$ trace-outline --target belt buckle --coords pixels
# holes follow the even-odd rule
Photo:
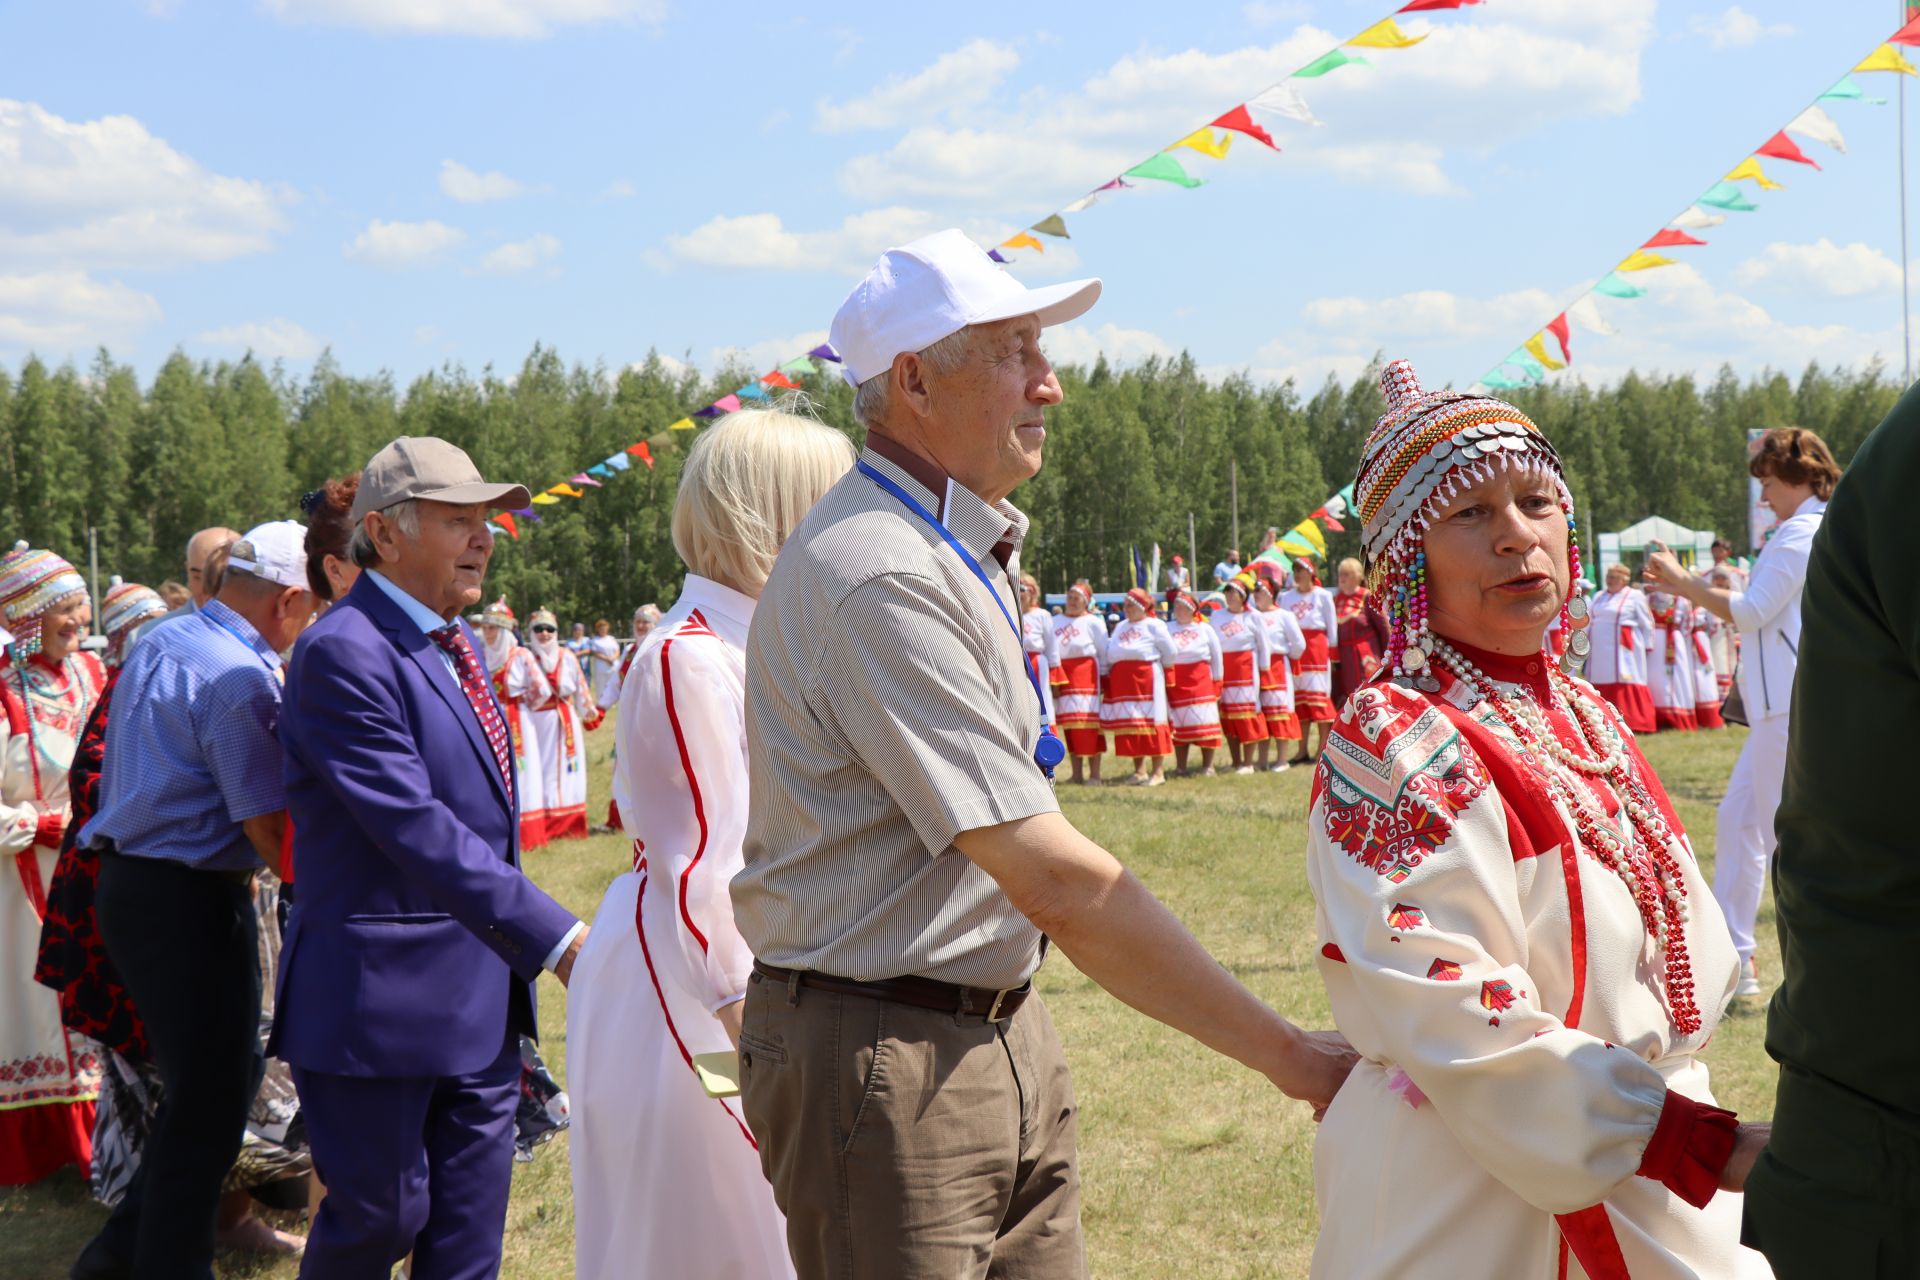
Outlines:
[[[996,1024],[1005,1020],[999,1012],[1006,996],[1016,989],[1002,989],[996,992],[993,1000],[985,1016],[985,1021],[989,1024]]]

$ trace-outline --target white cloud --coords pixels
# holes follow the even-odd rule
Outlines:
[[[778,214],[762,213],[735,216],[719,215],[686,234],[667,237],[667,255],[655,256],[656,265],[665,265],[675,259],[703,266],[757,270],[805,270],[864,271],[883,250],[941,228],[938,220],[924,211],[901,207],[888,207],[848,216],[837,229],[813,232],[789,230]]]
[[[484,274],[516,274],[531,270],[556,258],[561,250],[561,242],[551,234],[539,233],[524,240],[502,244],[489,252],[482,258],[479,269]]]
[[[379,269],[394,270],[424,265],[465,240],[465,232],[435,220],[412,223],[374,219],[344,248],[345,257]]]
[[[922,120],[986,101],[995,94],[1006,74],[1019,65],[1019,54],[1009,45],[986,39],[976,39],[939,57],[932,64],[912,76],[891,76],[866,95],[838,104],[823,100],[816,105],[818,127],[827,132],[890,128],[905,120]]]
[[[1067,131],[1048,136],[1038,132],[922,126],[912,129],[884,153],[855,156],[842,167],[839,180],[843,191],[861,200],[927,199],[994,207],[1037,207],[1048,198],[1086,191],[1139,162],[1153,146],[1097,145],[1077,140]]]
[[[1695,15],[1689,21],[1689,31],[1695,36],[1706,39],[1714,49],[1751,46],[1763,39],[1790,37],[1796,32],[1791,24],[1767,24],[1735,4],[1713,16]]]
[[[1743,262],[1735,271],[1735,279],[1745,285],[1766,286],[1797,293],[1842,298],[1893,291],[1899,287],[1901,276],[1899,264],[1875,248],[1859,241],[1840,247],[1824,237],[1811,244],[1771,243],[1758,255]]]
[[[159,301],[116,280],[97,280],[78,270],[25,275],[0,275],[0,349],[36,350],[50,356],[62,356],[100,345],[113,345],[127,341],[163,317]]]
[[[275,318],[262,322],[247,322],[201,333],[192,338],[193,344],[214,349],[248,352],[267,359],[282,358],[296,360],[310,360],[324,349],[325,343],[300,325],[284,318]]]
[[[107,116],[84,122],[68,121],[30,102],[0,98],[0,264],[30,265],[37,271],[61,266],[153,269],[224,260],[267,250],[286,223],[282,208],[294,198],[288,190],[267,183],[211,173],[129,116]]]
[[[523,184],[498,171],[479,173],[451,159],[442,160],[438,181],[440,189],[446,196],[463,203],[481,203],[508,199],[523,193],[525,189]]]
[[[403,34],[520,38],[542,38],[561,27],[618,21],[657,24],[665,18],[666,0],[264,0],[268,11],[286,22],[354,27]]]
[[[1512,292],[1489,299],[1468,299],[1446,291],[1427,290],[1380,298],[1334,297],[1310,300],[1301,309],[1301,318],[1314,330],[1324,334],[1348,334],[1368,343],[1389,338],[1420,338],[1442,333],[1455,340],[1493,337],[1538,325],[1552,314],[1555,296],[1538,289]]]
[[[1160,336],[1144,329],[1122,327],[1112,323],[1105,323],[1094,329],[1084,325],[1070,324],[1050,328],[1043,334],[1043,347],[1049,360],[1060,366],[1073,365],[1091,367],[1103,354],[1112,365],[1133,365],[1151,358],[1168,359],[1178,354],[1176,348]]]

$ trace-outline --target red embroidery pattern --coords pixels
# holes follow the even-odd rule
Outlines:
[[[1387,920],[1389,925],[1396,930],[1408,931],[1422,927],[1427,923],[1422,908],[1405,904],[1395,904],[1388,912]]]
[[[1375,687],[1357,692],[1338,731],[1329,742],[1316,783],[1326,800],[1325,819],[1328,835],[1360,863],[1395,884],[1403,883],[1451,834],[1455,817],[1489,789],[1490,779],[1483,763],[1437,708],[1423,706],[1408,724],[1410,710],[1393,705],[1392,697]]]
[[[1462,976],[1462,968],[1458,963],[1442,959],[1434,959],[1426,975],[1428,979],[1442,981],[1459,981]]]

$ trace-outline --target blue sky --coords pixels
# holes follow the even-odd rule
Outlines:
[[[325,346],[350,370],[411,376],[446,361],[513,369],[537,340],[576,360],[622,365],[656,349],[708,369],[736,348],[765,368],[818,342],[851,280],[886,245],[950,224],[996,240],[1064,205],[1383,16],[1392,0],[1274,0],[1206,6],[839,4],[819,10],[678,0],[293,0],[16,3],[0,10],[0,360],[87,358],[100,343],[149,374],[176,346],[199,358],[255,351],[303,371]],[[1782,0],[1491,0],[1478,7],[1405,21],[1428,41],[1297,85],[1320,125],[1268,117],[1282,154],[1241,137],[1223,162],[1180,152],[1201,189],[1148,184],[1068,218],[1073,238],[1015,266],[1032,282],[1096,273],[1107,291],[1089,317],[1048,336],[1056,360],[1129,359],[1187,349],[1211,372],[1318,381],[1356,371],[1377,350],[1413,358],[1430,384],[1474,380],[1789,119],[1897,25],[1898,0],[1814,6]],[[1769,161],[1785,191],[1754,193],[1761,211],[1733,214],[1675,267],[1644,274],[1648,298],[1601,302],[1615,337],[1574,329],[1575,375],[1606,381],[1627,368],[1705,371],[1901,359],[1896,107],[1829,102],[1849,153],[1801,141],[1824,171]],[[1895,76],[1862,75],[1867,92],[1893,98]]]

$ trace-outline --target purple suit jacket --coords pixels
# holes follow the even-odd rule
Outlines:
[[[295,893],[280,963],[275,1022],[268,1052],[307,1070],[357,1076],[450,1076],[477,1072],[497,1060],[509,1031],[536,1034],[533,983],[544,959],[576,921],[518,868],[518,802],[509,795],[470,703],[431,640],[366,577],[301,636],[289,664],[280,725],[294,843]]]

